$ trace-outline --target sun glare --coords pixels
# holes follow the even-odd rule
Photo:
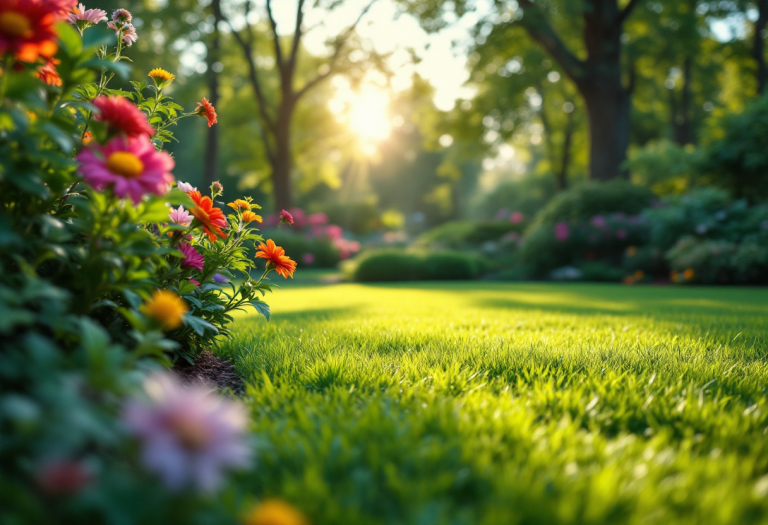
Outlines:
[[[390,134],[392,128],[388,113],[389,97],[383,91],[365,91],[352,98],[349,116],[349,124],[352,131],[357,134],[363,143],[371,144],[386,139]]]

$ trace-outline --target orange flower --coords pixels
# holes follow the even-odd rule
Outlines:
[[[273,240],[269,239],[266,244],[260,243],[255,258],[262,258],[267,260],[267,268],[276,270],[278,274],[286,278],[290,277],[293,278],[297,263],[286,256],[283,248],[276,246]]]
[[[54,56],[58,48],[56,41],[57,35],[53,26],[61,17],[54,2],[50,2],[23,0],[5,0],[0,3],[0,56],[10,51],[18,61],[31,63],[35,62],[41,57],[48,59]]]
[[[250,208],[250,204],[246,201],[242,199],[238,199],[233,202],[227,204],[229,206],[235,210],[249,210]]]
[[[262,221],[262,217],[258,215],[251,211],[245,211],[242,215],[242,219],[245,225],[255,221],[261,223]]]
[[[83,134],[82,140],[82,144],[87,146],[93,139],[93,136],[91,132],[87,131]]]
[[[684,270],[683,274],[684,278],[688,281],[692,280],[695,276],[695,272],[692,268],[688,268]]]
[[[264,501],[250,511],[245,517],[243,521],[244,525],[307,525],[308,521],[304,515],[298,510],[289,504],[280,500],[273,499],[269,499]]]
[[[206,234],[211,242],[216,242],[217,236],[223,239],[228,236],[221,230],[227,226],[227,221],[223,213],[220,209],[213,206],[212,200],[208,197],[202,197],[199,191],[190,191],[188,194],[196,204],[190,211],[197,221],[201,223]]]
[[[39,68],[36,74],[37,78],[52,86],[62,86],[62,80],[58,74],[55,66],[61,62],[56,59],[49,59],[46,64]]]
[[[199,115],[207,118],[208,122],[209,129],[213,124],[217,123],[217,115],[214,106],[204,97],[201,102],[198,103],[195,113]]]

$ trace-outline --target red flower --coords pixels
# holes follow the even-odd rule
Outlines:
[[[71,495],[77,492],[86,485],[90,481],[91,477],[90,473],[81,463],[69,460],[64,460],[51,463],[44,466],[37,472],[37,482],[38,486],[44,493],[55,496],[64,496]]]
[[[269,239],[266,244],[260,243],[255,258],[262,258],[267,260],[267,269],[274,268],[278,274],[286,278],[290,277],[293,278],[297,263],[286,256],[283,248],[275,245],[274,241]]]
[[[198,103],[195,113],[199,115],[207,118],[208,122],[209,129],[213,124],[217,123],[217,115],[214,106],[204,97],[201,102]]]
[[[46,64],[38,69],[36,76],[47,84],[53,86],[62,86],[62,80],[58,74],[55,66],[61,62],[56,59],[49,59]]]
[[[293,225],[294,223],[294,219],[291,213],[290,213],[284,209],[280,212],[280,222],[283,223],[288,223],[289,225]]]
[[[155,133],[155,129],[148,123],[146,114],[137,108],[134,104],[124,97],[116,96],[107,97],[102,95],[96,98],[92,103],[98,108],[100,113],[96,115],[95,120],[107,122],[110,127],[131,137],[146,135],[150,136]]]
[[[53,58],[58,48],[54,24],[67,13],[59,11],[64,7],[61,2],[47,2],[40,0],[0,0],[0,55],[11,52],[18,61],[31,63],[36,62],[40,57],[47,58]]]
[[[227,226],[227,220],[223,213],[219,208],[213,207],[213,201],[208,197],[202,197],[199,191],[191,191],[187,193],[197,205],[190,210],[195,219],[199,221],[208,237],[211,242],[216,242],[217,236],[223,239],[228,236],[221,230]]]

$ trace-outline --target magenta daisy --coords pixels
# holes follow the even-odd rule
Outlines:
[[[202,272],[204,264],[204,259],[189,243],[183,242],[176,247],[182,252],[184,256],[180,266],[185,269],[194,268]]]
[[[161,373],[148,379],[145,386],[149,400],[133,399],[127,404],[123,413],[123,420],[131,432],[138,437],[142,444],[141,461],[147,469],[157,474],[171,490],[181,490],[190,485],[210,493],[223,483],[222,472],[226,469],[247,467],[251,460],[251,451],[246,442],[245,436],[248,420],[243,404],[212,394],[208,389],[200,387],[184,387],[169,374]]]
[[[77,7],[73,8],[72,12],[68,14],[67,19],[68,22],[74,25],[78,25],[78,22],[82,22],[85,27],[92,24],[98,24],[99,22],[107,20],[106,11],[99,9],[86,9],[84,4],[80,3]]]
[[[86,182],[99,191],[111,186],[115,195],[121,198],[130,197],[134,203],[138,203],[145,194],[152,193],[159,195],[166,193],[169,184],[173,182],[173,175],[170,173],[174,166],[174,161],[168,153],[157,151],[146,136],[131,138],[117,137],[104,146],[93,143],[79,152],[77,159],[80,163],[79,171]]]
[[[169,214],[170,220],[173,223],[178,224],[182,226],[189,226],[192,220],[192,216],[183,206],[179,206],[179,208],[174,209],[172,208]]]

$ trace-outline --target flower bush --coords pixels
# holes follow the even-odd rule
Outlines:
[[[3,340],[0,383],[0,523],[95,522],[152,523],[232,523],[247,500],[223,474],[251,464],[246,428],[239,403],[181,386],[169,375],[145,377],[182,359],[193,361],[197,354],[228,335],[233,312],[251,307],[269,319],[269,308],[263,300],[272,270],[290,278],[297,264],[267,240],[271,256],[263,263],[249,255],[254,245],[265,242],[255,227],[261,221],[251,200],[226,215],[217,201],[225,189],[215,182],[208,196],[184,183],[174,183],[174,159],[163,150],[180,118],[202,117],[209,126],[216,124],[215,108],[205,99],[188,112],[163,93],[176,77],[160,68],[149,72],[150,83],[132,82],[132,92],[110,89],[111,79],[128,77],[125,52],[139,37],[127,9],[112,12],[105,33],[90,28],[107,20],[107,13],[65,0],[10,0],[0,3],[0,336]],[[228,497],[200,498],[198,492],[224,491]]]

